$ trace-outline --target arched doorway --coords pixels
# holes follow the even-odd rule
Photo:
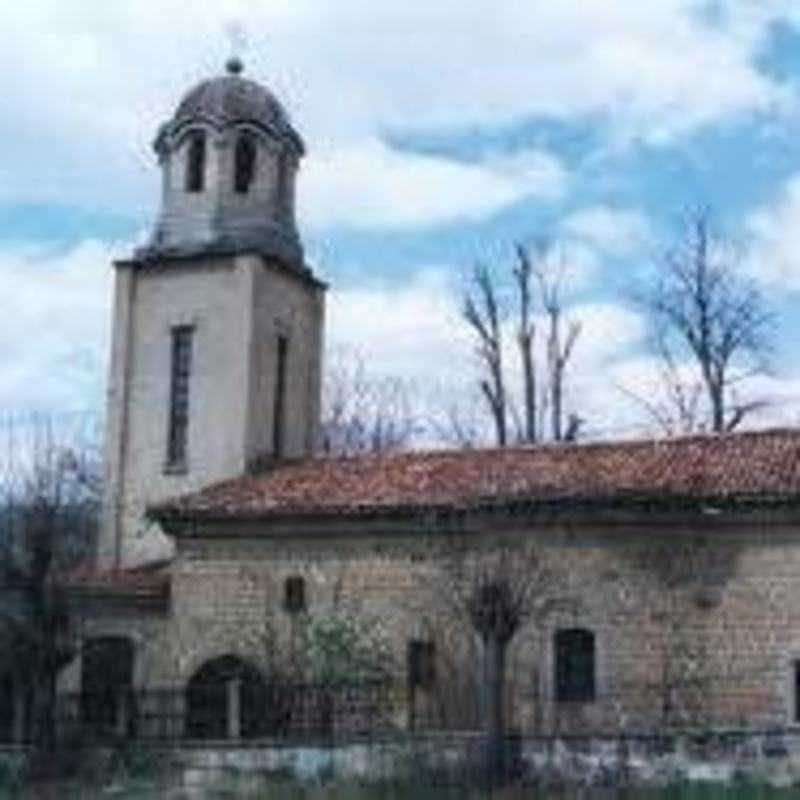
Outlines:
[[[207,662],[199,668],[189,682],[186,691],[186,735],[190,738],[212,739],[228,738],[233,728],[237,730],[240,737],[247,738],[268,735],[273,732],[275,716],[271,711],[272,704],[268,687],[260,671],[252,665],[232,655],[225,655]],[[238,712],[238,722],[232,726],[231,715]]]
[[[134,644],[126,637],[103,637],[85,641],[82,651],[81,691],[81,721],[90,726],[124,735],[131,735],[134,717],[132,685],[133,681]]]

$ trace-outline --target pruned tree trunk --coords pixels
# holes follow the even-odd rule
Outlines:
[[[506,770],[504,700],[505,690],[505,663],[507,644],[493,635],[483,640],[483,673],[485,697],[484,707],[486,718],[484,722],[486,737],[484,744],[484,768],[486,777],[493,783],[503,782]]]
[[[553,441],[562,441],[564,437],[563,421],[564,417],[563,400],[566,369],[571,357],[581,329],[580,324],[575,321],[569,322],[565,338],[562,332],[562,305],[560,283],[557,275],[554,279],[539,271],[542,296],[549,327],[547,349],[551,434]]]
[[[497,445],[505,446],[511,437],[516,441],[531,443],[547,438],[547,431],[555,441],[576,437],[580,426],[574,422],[565,424],[564,393],[567,369],[580,329],[578,322],[564,321],[562,291],[565,274],[565,263],[551,264],[551,248],[547,242],[539,242],[532,255],[521,245],[516,245],[516,263],[512,270],[513,284],[498,281],[488,267],[480,264],[475,267],[465,294],[462,315],[473,335],[480,364],[479,384],[482,398],[491,420]],[[515,336],[522,378],[521,403],[504,373],[502,330],[512,307],[516,318]],[[537,353],[537,314],[542,308],[545,312],[544,327],[540,326],[545,353]],[[456,425],[455,438],[463,444],[463,426]],[[535,286],[530,285],[535,275]]]
[[[524,427],[523,440],[533,444],[537,439],[536,375],[533,348],[535,339],[535,326],[532,320],[531,285],[532,264],[525,249],[518,244],[517,248],[518,264],[514,271],[518,286],[520,318],[519,319],[518,342],[523,370],[524,418]]]
[[[477,353],[486,370],[486,376],[480,382],[480,387],[489,408],[494,423],[497,446],[507,445],[507,401],[503,367],[501,322],[503,314],[492,275],[486,266],[476,265],[473,277],[473,288],[466,294],[463,311],[464,318],[477,337],[478,342]]]

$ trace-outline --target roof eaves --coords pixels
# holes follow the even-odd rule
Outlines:
[[[330,520],[365,521],[392,518],[424,521],[428,526],[432,523],[445,525],[466,514],[487,515],[507,514],[514,517],[556,513],[561,517],[572,514],[619,512],[648,516],[681,512],[706,516],[718,513],[735,514],[775,510],[800,510],[800,493],[731,492],[703,493],[649,493],[631,491],[603,494],[566,493],[558,496],[538,497],[529,495],[484,497],[470,503],[461,502],[426,504],[365,505],[336,507],[314,506],[275,509],[197,508],[170,507],[151,510],[152,518],[162,523],[174,535],[198,535],[197,526],[213,523],[254,522],[273,523],[305,520],[326,521]]]

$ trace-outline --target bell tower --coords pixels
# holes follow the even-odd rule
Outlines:
[[[162,197],[159,217],[149,243],[115,265],[115,295],[107,409],[105,502],[99,561],[105,567],[127,566],[171,555],[171,543],[144,517],[148,505],[241,474],[277,459],[309,457],[315,444],[319,413],[325,287],[305,264],[295,221],[295,180],[305,146],[278,100],[263,86],[242,76],[243,63],[231,58],[225,74],[200,83],[185,95],[172,118],[160,127],[154,145],[162,172]]]

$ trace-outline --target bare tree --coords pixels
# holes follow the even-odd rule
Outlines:
[[[676,362],[672,352],[656,339],[653,346],[657,354],[658,385],[641,392],[620,384],[616,388],[641,407],[656,425],[662,435],[669,437],[694,433],[703,430],[702,398],[704,391],[702,380],[695,374],[687,375]]]
[[[581,330],[581,324],[574,320],[566,322],[566,331],[563,315],[563,285],[566,270],[562,252],[559,262],[554,265],[548,257],[548,250],[543,248],[536,272],[540,287],[540,293],[548,327],[547,346],[548,381],[551,431],[553,441],[571,440],[576,438],[581,421],[577,415],[572,414],[565,430],[563,403],[566,370]]]
[[[13,644],[11,651],[6,651],[3,669],[17,676],[16,685],[26,684],[33,692],[33,734],[42,745],[52,743],[57,672],[75,655],[68,634],[68,606],[55,576],[91,556],[95,546],[100,504],[102,467],[96,421],[59,419],[49,415],[7,416],[2,423],[2,454],[0,458],[0,539],[5,577],[13,590],[4,594],[12,602],[2,610],[3,632]]]
[[[576,439],[583,419],[576,414],[564,414],[564,399],[567,368],[580,333],[579,323],[565,319],[563,296],[567,271],[563,252],[556,261],[551,244],[539,241],[531,251],[518,243],[515,249],[516,262],[511,271],[512,281],[510,287],[485,265],[477,265],[464,298],[463,316],[476,341],[476,349],[483,373],[479,384],[493,422],[496,445],[505,446],[510,440],[531,443],[547,438],[557,441]],[[503,330],[511,315],[512,307],[516,316],[516,337],[522,375],[521,404],[517,404],[505,372]],[[537,315],[542,315],[541,325],[546,335],[545,350],[537,354]],[[544,367],[537,366],[537,355],[543,357]],[[544,420],[545,413],[549,417],[547,426]],[[458,431],[463,434],[463,424]]]
[[[492,432],[489,428],[485,411],[485,398],[477,387],[469,386],[457,393],[453,391],[452,385],[443,384],[432,391],[427,398],[431,408],[427,414],[428,426],[435,436],[453,446],[464,449],[474,448],[478,442],[486,441],[491,438]]]
[[[682,240],[667,252],[661,263],[658,280],[652,289],[637,293],[636,299],[651,317],[656,354],[663,364],[668,404],[683,426],[697,426],[697,400],[693,387],[682,380],[676,368],[684,355],[696,366],[707,403],[709,428],[718,433],[734,430],[747,415],[764,404],[761,400],[737,401],[733,391],[736,384],[756,372],[763,371],[769,350],[773,316],[765,307],[762,296],[753,282],[743,277],[737,270],[739,256],[735,248],[712,231],[709,211],[704,209],[690,213]],[[665,410],[652,408],[655,418],[663,425]]]
[[[533,272],[533,264],[526,249],[518,244],[516,248],[517,264],[513,271],[516,282],[519,300],[519,316],[517,337],[523,371],[524,442],[534,443],[537,439],[537,400],[536,395],[537,387],[534,348],[536,330],[533,315],[533,305],[531,281]]]
[[[563,576],[547,566],[535,549],[501,546],[486,550],[454,546],[443,562],[442,571],[436,580],[437,592],[446,606],[461,619],[466,620],[481,643],[482,657],[481,679],[477,684],[483,693],[481,705],[486,736],[485,767],[487,777],[495,781],[506,774],[504,703],[507,649],[516,634],[524,624],[542,624],[550,613],[562,607],[575,605],[565,594],[566,583]]]
[[[479,264],[475,267],[472,279],[472,285],[465,295],[463,311],[464,319],[477,337],[477,353],[486,370],[486,377],[481,379],[480,386],[490,410],[495,429],[496,443],[501,447],[507,444],[507,402],[503,364],[502,324],[505,314],[499,299],[498,292],[493,275],[486,265]]]
[[[320,449],[324,455],[349,455],[397,451],[408,447],[419,427],[418,418],[413,402],[413,395],[408,384],[398,377],[379,377],[369,372],[361,355],[355,351],[341,349],[334,356],[325,377]]]

